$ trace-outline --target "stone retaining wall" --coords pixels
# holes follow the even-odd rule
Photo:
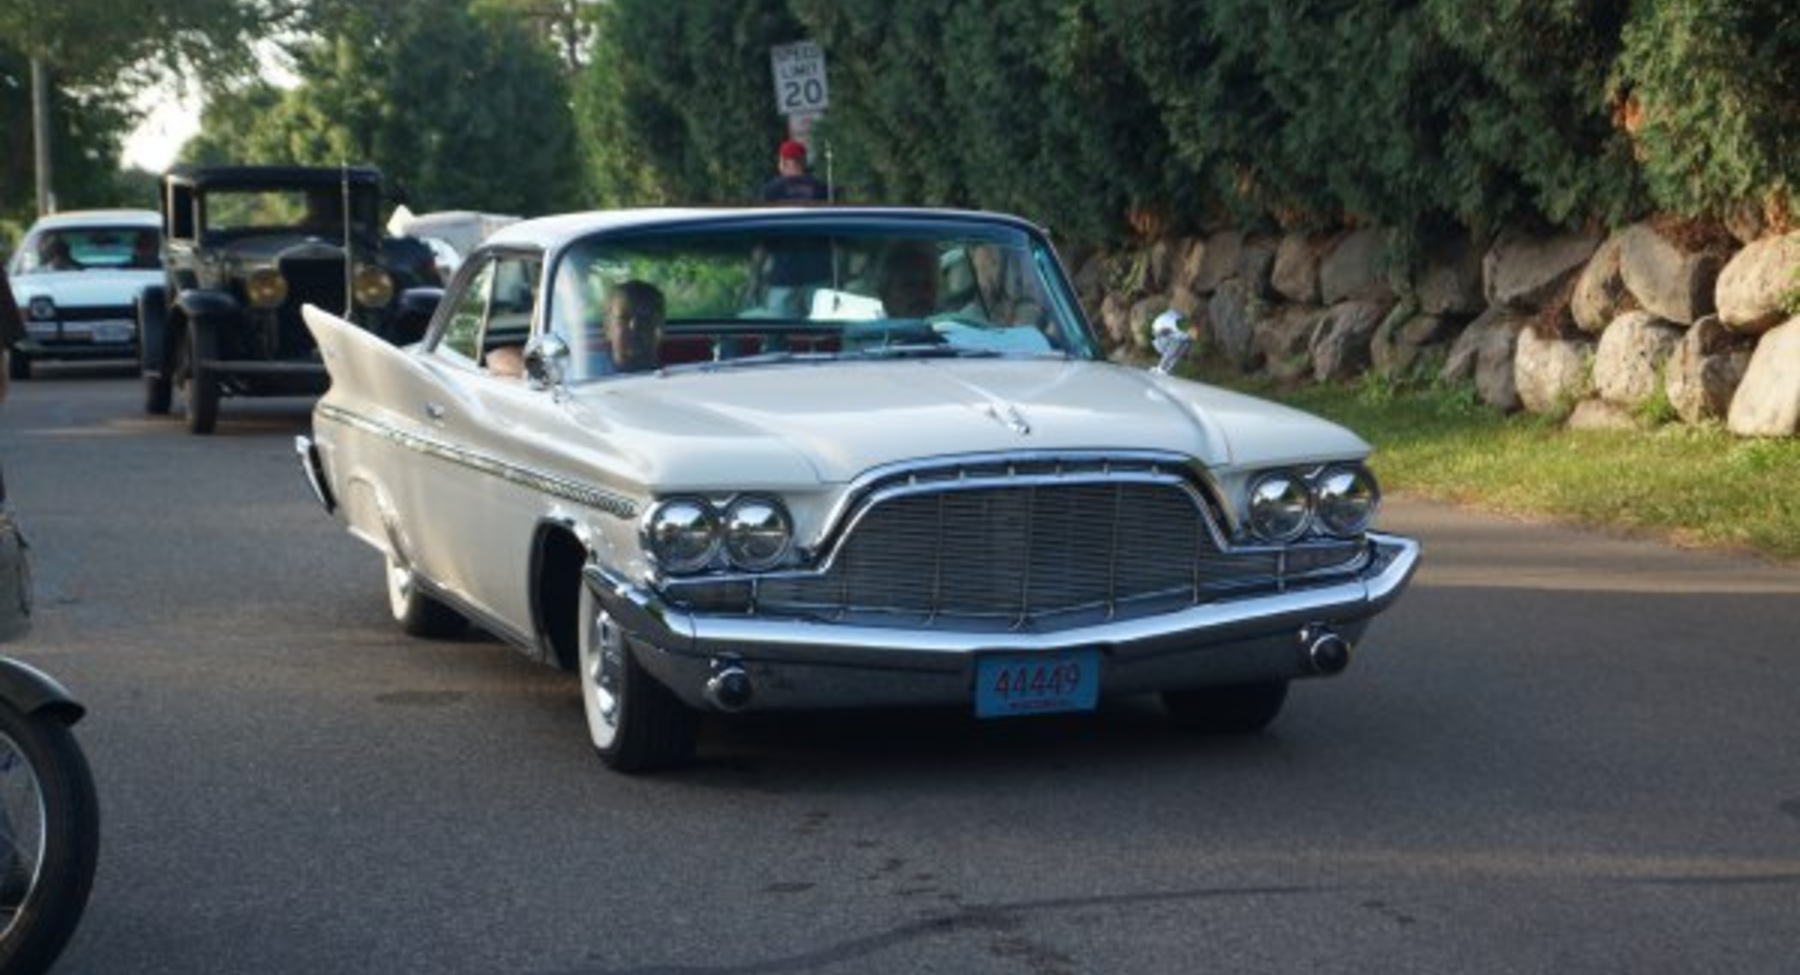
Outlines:
[[[1143,352],[1149,319],[1170,306],[1188,314],[1198,353],[1215,356],[1242,370],[1289,380],[1338,381],[1365,374],[1472,381],[1482,400],[1497,409],[1567,415],[1575,425],[1625,425],[1674,416],[1687,423],[1722,422],[1741,436],[1800,436],[1800,318],[1783,310],[1783,303],[1800,290],[1800,232],[1742,240],[1669,222],[1638,223],[1608,235],[1507,233],[1482,246],[1462,238],[1430,247],[1421,269],[1397,274],[1386,265],[1386,233],[1376,229],[1267,238],[1227,230],[1202,238],[1166,241],[1131,255],[1098,255],[1082,263],[1075,277],[1084,304],[1118,349]]]

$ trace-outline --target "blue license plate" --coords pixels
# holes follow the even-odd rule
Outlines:
[[[977,659],[975,698],[976,716],[983,718],[1093,710],[1098,703],[1100,655],[1096,649],[1053,653],[983,655]]]

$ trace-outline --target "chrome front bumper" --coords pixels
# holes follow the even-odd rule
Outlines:
[[[900,629],[797,620],[687,613],[591,564],[584,574],[605,610],[626,633],[640,664],[690,706],[712,707],[704,688],[723,668],[742,668],[754,688],[748,710],[952,704],[971,700],[976,658],[985,653],[1051,653],[1089,648],[1102,651],[1101,693],[1121,694],[1302,677],[1311,673],[1301,635],[1307,627],[1325,626],[1355,643],[1371,618],[1396,601],[1418,565],[1418,542],[1397,536],[1371,535],[1375,556],[1361,574],[1331,584],[1192,606],[1176,612],[1049,633],[972,633],[943,628]]]

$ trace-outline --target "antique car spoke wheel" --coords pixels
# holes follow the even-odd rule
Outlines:
[[[653,679],[634,660],[621,631],[584,582],[581,590],[578,668],[585,714],[592,744],[606,765],[623,772],[642,772],[681,764],[691,758],[696,742],[700,716]]]
[[[1250,734],[1266,728],[1280,712],[1288,692],[1288,680],[1276,680],[1267,682],[1162,692],[1162,700],[1173,721],[1184,730],[1214,734]]]
[[[387,588],[392,615],[407,635],[424,638],[446,638],[458,636],[466,629],[467,620],[454,610],[418,589],[414,569],[390,555],[387,562],[386,573]]]
[[[190,323],[187,333],[187,340],[183,346],[183,360],[178,367],[177,382],[182,389],[185,406],[187,428],[193,434],[210,434],[215,429],[219,405],[220,393],[217,377],[201,366],[201,362],[216,358],[216,340],[210,331],[203,329],[197,324]]]

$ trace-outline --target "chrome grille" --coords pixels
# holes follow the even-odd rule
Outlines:
[[[1085,622],[1172,610],[1240,591],[1283,586],[1284,552],[1270,549],[1225,550],[1206,497],[1171,464],[1089,464],[1046,471],[1011,465],[909,474],[866,491],[821,571],[760,578],[754,587],[756,612],[907,626],[946,625],[1048,630]],[[1340,542],[1327,560],[1341,567],[1361,550],[1360,543]]]

